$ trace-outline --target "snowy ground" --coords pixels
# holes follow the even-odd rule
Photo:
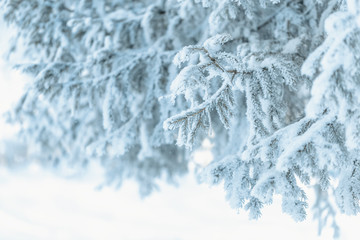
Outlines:
[[[0,239],[115,239],[130,240],[134,239],[159,240],[182,239],[186,240],[213,239],[255,239],[318,239],[316,234],[316,226],[310,221],[303,223],[296,223],[289,217],[281,213],[279,205],[265,209],[263,217],[258,221],[248,221],[246,213],[240,210],[239,214],[234,210],[230,209],[224,199],[224,194],[220,187],[210,188],[205,185],[198,185],[192,176],[185,178],[180,187],[162,186],[162,191],[142,200],[138,196],[135,183],[125,184],[119,191],[109,188],[105,188],[100,191],[96,190],[97,184],[101,182],[101,173],[95,165],[87,175],[77,179],[69,179],[57,177],[53,174],[34,165],[27,169],[10,172],[1,168],[0,175]],[[329,233],[319,239],[331,239]]]

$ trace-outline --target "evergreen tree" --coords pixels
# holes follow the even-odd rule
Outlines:
[[[36,156],[45,165],[67,164],[82,168],[89,162],[100,160],[106,171],[108,181],[120,184],[125,178],[135,178],[139,183],[141,193],[146,195],[156,188],[157,179],[165,177],[171,182],[186,172],[191,152],[200,148],[203,139],[212,141],[214,161],[200,170],[201,179],[211,184],[223,183],[231,207],[248,209],[251,218],[258,218],[264,205],[272,203],[274,193],[282,196],[282,209],[297,221],[305,220],[308,202],[304,187],[315,186],[317,197],[314,213],[319,222],[320,232],[330,216],[337,236],[334,207],[328,198],[333,195],[341,212],[356,215],[360,210],[360,150],[360,96],[359,92],[360,66],[360,0],[252,0],[83,0],[79,1],[61,0],[6,0],[2,6],[4,19],[18,28],[18,34],[10,51],[14,53],[19,46],[25,46],[23,53],[28,62],[19,63],[18,67],[33,76],[33,80],[11,115],[10,120],[22,124],[22,135],[40,154]]]

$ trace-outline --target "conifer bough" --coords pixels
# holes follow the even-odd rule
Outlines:
[[[331,219],[335,237],[339,232],[335,220],[335,208],[346,214],[356,215],[359,211],[360,184],[360,0],[354,0],[169,0],[83,0],[79,1],[61,0],[4,0],[1,6],[3,19],[17,28],[18,33],[8,53],[20,52],[27,61],[19,61],[17,67],[33,77],[20,101],[10,114],[9,121],[22,123],[21,136],[34,151],[34,158],[47,166],[70,165],[81,170],[91,161],[100,161],[106,172],[107,183],[121,184],[124,179],[132,178],[139,182],[140,192],[145,195],[156,189],[158,180],[176,181],[178,176],[185,174],[193,151],[200,148],[204,139],[211,141],[214,160],[208,165],[199,169],[200,178],[210,184],[223,183],[231,207],[248,209],[250,218],[259,218],[264,205],[271,204],[274,194],[282,196],[282,209],[297,221],[305,220],[309,203],[304,188],[314,187],[317,197],[313,215],[318,219],[320,231]]]

